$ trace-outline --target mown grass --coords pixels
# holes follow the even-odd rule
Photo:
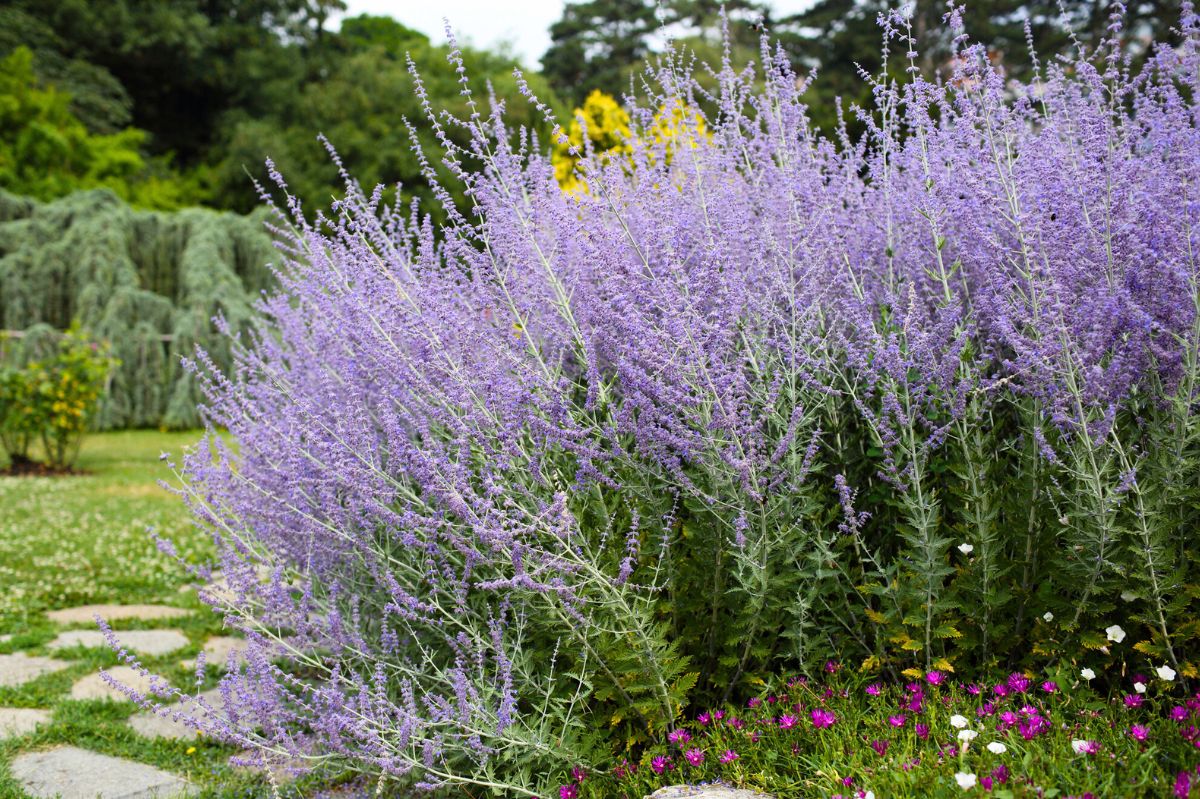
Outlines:
[[[198,600],[185,570],[157,550],[150,530],[173,541],[183,556],[193,562],[206,557],[211,549],[203,533],[192,526],[180,499],[157,483],[172,476],[159,457],[164,451],[176,456],[200,437],[194,432],[125,431],[90,436],[84,443],[78,467],[87,474],[67,477],[0,477],[0,635],[12,636],[0,644],[0,654],[19,651],[51,655],[44,647],[63,628],[47,621],[46,610],[96,603],[162,603],[193,610],[191,617],[150,622],[122,621],[114,623],[115,629],[179,628],[189,638],[189,647],[144,663],[182,689],[195,685],[194,674],[181,664],[195,657],[207,636],[224,633],[220,619]],[[0,688],[0,707],[37,707],[52,710],[52,722],[23,737],[0,742],[0,799],[25,799],[26,795],[12,777],[8,765],[19,752],[68,744],[153,765],[186,777],[202,787],[203,799],[258,799],[272,795],[262,776],[229,767],[228,760],[236,749],[208,740],[187,741],[151,740],[137,735],[125,723],[139,709],[131,702],[70,700],[71,685],[83,676],[120,663],[113,652],[100,648],[52,653],[72,666],[16,688]],[[282,787],[283,796],[319,796],[317,787],[303,781]],[[211,673],[202,687],[214,686],[218,676]]]

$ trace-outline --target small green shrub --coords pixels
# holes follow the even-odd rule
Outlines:
[[[74,325],[54,342],[51,353],[20,365],[0,368],[0,443],[14,466],[31,463],[30,450],[35,440],[41,443],[46,466],[57,471],[69,469],[77,458],[80,445],[109,378],[120,362],[111,356],[109,345],[92,342],[79,325]]]

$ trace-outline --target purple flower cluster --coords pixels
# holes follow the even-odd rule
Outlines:
[[[291,204],[278,291],[261,301],[262,322],[251,336],[231,340],[236,367],[221,375],[202,354],[192,366],[213,431],[185,463],[186,499],[219,548],[219,583],[204,593],[250,641],[246,666],[224,678],[238,712],[214,731],[239,742],[374,773],[546,793],[532,777],[580,762],[578,730],[624,724],[668,729],[695,690],[718,700],[779,655],[821,664],[831,640],[865,658],[894,645],[923,659],[928,683],[907,692],[899,716],[924,713],[946,677],[927,668],[951,644],[990,646],[991,618],[1017,618],[1013,649],[1050,627],[1032,625],[1031,585],[1066,572],[1060,595],[1078,601],[1067,634],[1077,635],[1092,597],[1112,586],[1112,517],[1137,490],[1135,447],[1100,452],[1094,508],[1071,509],[1047,493],[1015,504],[1064,516],[1068,547],[1048,518],[1020,522],[1021,544],[994,547],[995,517],[982,513],[953,526],[980,534],[952,554],[937,479],[969,487],[991,452],[959,469],[938,468],[940,453],[1009,430],[992,418],[1006,412],[1016,433],[996,451],[1035,451],[1042,465],[1021,484],[1073,498],[1077,471],[1062,467],[1072,448],[1110,446],[1122,412],[1148,390],[1167,398],[1195,366],[1187,342],[1197,325],[1200,153],[1197,25],[1188,5],[1182,47],[1157,49],[1137,75],[1110,59],[1055,64],[1030,85],[1011,85],[966,38],[946,80],[879,81],[862,142],[821,138],[806,121],[802,84],[765,42],[758,69],[721,68],[713,95],[668,60],[634,129],[648,130],[655,108],[683,103],[707,120],[682,146],[635,134],[628,158],[583,158],[584,193],[563,193],[540,143],[504,127],[502,108],[485,110],[461,75],[469,116],[452,122],[428,109],[443,146],[442,167],[467,186],[471,213],[458,210],[417,147],[448,221],[438,229],[418,209],[386,208],[351,181],[329,217]],[[676,752],[649,763],[656,773],[705,757],[680,736]],[[1031,681],[1015,674],[996,695],[1028,695]],[[838,716],[822,706],[807,711],[815,728],[833,727]],[[454,146],[444,124],[464,125],[473,145]],[[1164,551],[1146,544],[1150,573],[1167,568]],[[1043,734],[1036,716],[1015,719],[1022,736]],[[779,712],[776,727],[791,730],[805,712]],[[1025,582],[997,592],[1002,573]],[[891,19],[887,35],[904,38],[903,22]]]

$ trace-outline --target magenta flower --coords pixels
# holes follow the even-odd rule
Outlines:
[[[985,776],[980,779],[980,784],[984,791],[991,791],[993,787],[994,782],[992,776]]]
[[[1050,694],[1058,692],[1058,685],[1053,681],[1046,681],[1041,684],[1041,688],[1043,692]]]
[[[561,786],[559,789],[559,795],[560,799],[577,799],[578,795],[578,787],[573,784],[571,785]]]
[[[749,708],[754,708],[758,707],[762,704],[762,700],[758,697],[754,697],[749,700],[747,704]]]
[[[586,771],[579,767],[574,767],[571,772],[571,776],[576,783],[582,783],[586,776]]]
[[[727,750],[719,757],[719,761],[723,764],[728,764],[739,758],[738,753],[733,750]]]
[[[812,710],[811,715],[813,726],[817,728],[825,728],[833,726],[836,722],[836,717],[833,712],[822,708]]]
[[[825,663],[824,670],[828,673],[832,674],[837,672],[840,668],[840,664],[836,661],[830,660]]]
[[[1175,799],[1185,799],[1189,796],[1191,785],[1191,781],[1189,773],[1185,770],[1178,773],[1174,785],[1173,791]]]
[[[744,728],[745,724],[740,718],[735,717],[731,717],[728,723],[730,727],[736,730],[740,730]]]
[[[894,727],[899,728],[905,725],[907,718],[905,715],[900,714],[889,716],[888,722]]]
[[[889,745],[887,741],[878,739],[872,741],[870,745],[875,752],[881,757],[885,756]]]
[[[973,696],[978,696],[981,692],[981,687],[978,683],[973,683],[966,686],[967,693]]]
[[[1015,693],[1023,693],[1027,691],[1031,683],[1030,679],[1024,675],[1019,673],[1012,673],[1009,677],[1006,684],[1009,690]]]
[[[703,750],[696,748],[692,748],[685,752],[684,757],[691,766],[696,767],[700,766],[704,762],[705,754]]]
[[[690,733],[684,729],[676,729],[669,734],[668,737],[669,742],[678,746],[682,746],[690,741],[691,739]]]
[[[1144,698],[1141,694],[1132,694],[1124,697],[1124,703],[1127,708],[1139,708],[1143,704]]]
[[[711,722],[711,718],[710,713],[706,712],[701,714],[697,717],[697,721],[703,726],[707,726]]]
[[[798,722],[798,717],[786,714],[779,717],[778,722],[779,727],[786,730],[795,727]]]
[[[712,716],[714,721],[718,721],[722,720],[725,716],[725,712],[722,710],[713,711]]]
[[[942,672],[934,670],[928,673],[925,678],[930,685],[939,686],[943,684],[945,680],[945,676]]]
[[[922,740],[926,740],[930,734],[930,730],[929,726],[923,723],[917,723],[915,726],[915,731],[918,738]]]
[[[1008,780],[1010,775],[1008,769],[1005,765],[1001,764],[994,769],[991,774],[992,778],[998,783],[1004,785]]]
[[[872,696],[880,696],[882,689],[882,685],[878,683],[873,683],[865,687],[865,694]]]
[[[1148,739],[1150,730],[1145,725],[1137,724],[1130,726],[1129,735],[1139,742],[1144,742]]]
[[[653,758],[651,762],[651,769],[657,774],[661,774],[669,768],[669,759],[661,755]]]
[[[1169,713],[1170,717],[1175,721],[1180,722],[1186,719],[1188,715],[1188,709],[1183,706],[1174,706]]]

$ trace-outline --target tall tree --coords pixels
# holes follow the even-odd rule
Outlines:
[[[659,25],[653,0],[587,0],[583,2],[567,2],[562,17],[550,27],[551,45],[541,59],[544,75],[559,96],[579,106],[590,92],[597,89],[619,97],[629,89],[629,72],[648,54],[650,35]]]

